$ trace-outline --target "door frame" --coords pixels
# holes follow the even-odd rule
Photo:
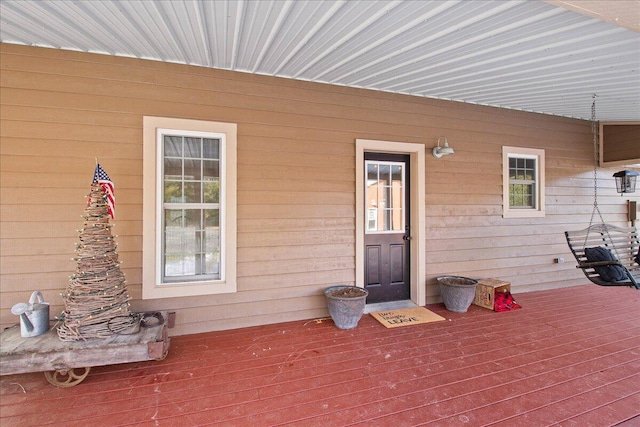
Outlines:
[[[410,287],[411,301],[420,306],[424,306],[426,302],[425,231],[425,148],[424,144],[362,139],[356,139],[355,168],[356,175],[355,226],[355,262],[356,268],[355,275],[355,285],[364,288],[364,273],[365,269],[364,254],[365,220],[364,197],[365,188],[364,171],[364,152],[375,152],[395,154],[406,154],[410,156],[410,217],[411,221],[410,262]]]

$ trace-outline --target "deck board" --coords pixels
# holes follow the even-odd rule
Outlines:
[[[367,314],[354,331],[337,330],[330,320],[295,322],[185,336],[172,337],[170,354],[165,360],[96,367],[81,385],[68,389],[55,389],[38,373],[3,376],[0,380],[0,425],[44,425],[55,425],[78,426],[212,425],[235,426],[358,426],[479,425],[517,426],[522,425],[611,426],[627,422],[630,426],[640,414],[640,292],[627,288],[605,288],[589,285],[515,295],[523,309],[499,314],[473,305],[467,313],[448,313],[440,303],[428,307],[448,320],[387,330]]]

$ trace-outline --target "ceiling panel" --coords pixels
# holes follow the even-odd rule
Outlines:
[[[590,118],[592,98],[596,95],[598,120],[640,120],[640,34],[633,23],[640,22],[640,1],[619,1],[609,8],[611,2],[561,1],[450,1],[236,0],[148,0],[144,1],[0,0],[0,41],[5,42],[180,63],[420,96],[453,100],[586,119]]]

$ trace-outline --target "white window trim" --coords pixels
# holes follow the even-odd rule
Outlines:
[[[143,256],[142,299],[148,299],[182,297],[235,292],[237,288],[237,271],[236,264],[237,242],[237,124],[229,123],[146,116],[143,119]],[[223,136],[225,146],[221,150],[221,162],[224,173],[224,187],[221,191],[220,205],[224,207],[224,218],[221,218],[221,225],[224,229],[221,245],[223,254],[221,269],[223,273],[222,279],[218,280],[161,284],[160,246],[161,242],[160,218],[161,200],[160,194],[161,184],[158,176],[162,159],[158,136],[160,130],[169,130],[188,133],[201,132]]]
[[[542,149],[537,149],[517,147],[502,146],[502,155],[503,195],[503,218],[534,218],[545,217],[545,151]],[[535,198],[536,196],[536,208],[530,209],[514,208],[510,208],[509,197],[509,157],[534,158],[537,160]]]

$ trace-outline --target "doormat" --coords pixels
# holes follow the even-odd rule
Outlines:
[[[374,312],[370,313],[372,316],[387,328],[393,328],[426,323],[446,320],[445,318],[423,307],[412,307],[403,309]]]

